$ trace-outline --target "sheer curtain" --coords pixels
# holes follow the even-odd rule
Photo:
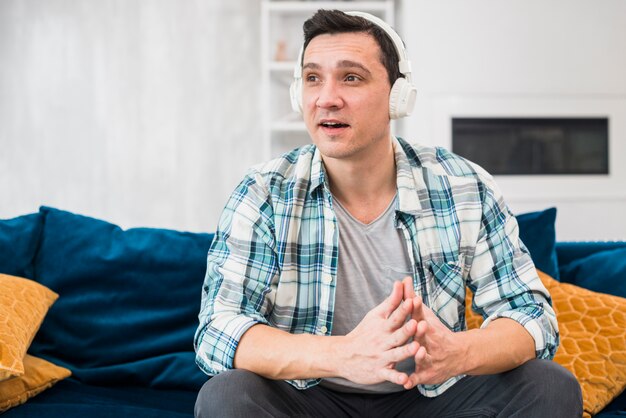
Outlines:
[[[0,5],[0,197],[0,219],[35,211],[43,204],[98,217],[127,226],[151,226],[212,232],[226,199],[247,168],[257,162],[262,150],[259,108],[259,2],[247,0],[133,0],[1,0]]]

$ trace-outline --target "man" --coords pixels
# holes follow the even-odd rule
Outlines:
[[[305,39],[292,96],[302,112],[313,143],[251,170],[235,190],[225,208],[209,256],[198,329],[195,338],[198,366],[212,377],[201,389],[196,405],[196,416],[524,416],[582,416],[581,388],[570,373],[551,361],[558,345],[558,330],[550,299],[518,234],[517,226],[492,179],[484,170],[442,149],[414,146],[390,135],[390,115],[398,117],[398,94],[392,87],[408,70],[393,34],[371,18],[362,15],[320,10],[304,24]],[[482,329],[465,331],[464,302],[466,285],[474,291],[474,308],[486,318]]]

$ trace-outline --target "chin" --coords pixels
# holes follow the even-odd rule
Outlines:
[[[333,142],[332,139],[324,141],[314,141],[315,146],[316,145],[323,157],[330,158],[339,159],[343,159],[348,158],[356,154],[359,150],[356,150],[348,144],[338,142]]]

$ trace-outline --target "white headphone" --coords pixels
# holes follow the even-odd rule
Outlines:
[[[391,88],[389,100],[389,115],[391,119],[397,119],[409,115],[413,109],[415,102],[417,91],[416,87],[412,84],[411,71],[411,65],[402,41],[398,34],[385,22],[377,17],[367,13],[355,11],[344,12],[348,15],[361,17],[373,23],[385,31],[392,41],[396,49],[399,59],[398,65],[400,73],[404,75],[396,80]],[[291,104],[294,111],[300,114],[302,113],[302,63],[304,51],[304,44],[300,49],[294,70],[294,79],[290,86],[290,92]]]

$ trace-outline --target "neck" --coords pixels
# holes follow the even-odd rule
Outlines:
[[[356,159],[346,160],[340,159],[324,158],[324,164],[329,181],[330,189],[334,197],[356,218],[365,223],[374,219],[387,208],[389,203],[396,193],[396,172],[394,152],[391,137],[389,141],[385,141],[376,153],[370,152],[367,156]]]

